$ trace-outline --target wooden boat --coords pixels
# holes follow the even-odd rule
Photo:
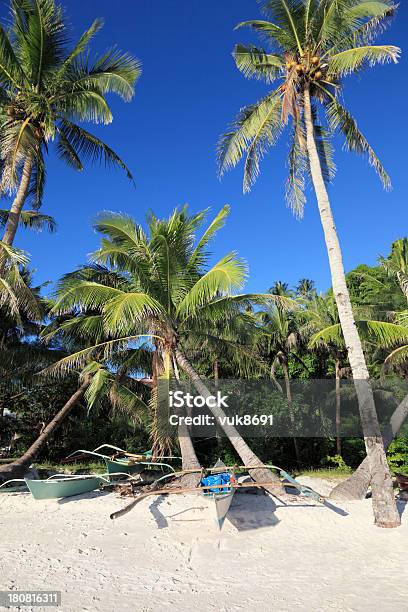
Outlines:
[[[209,490],[203,489],[202,494],[205,499],[210,510],[214,521],[218,528],[221,530],[232,501],[236,489],[232,487],[227,487],[225,488],[215,489]],[[235,475],[233,470],[228,471],[228,470],[224,463],[219,459],[210,471],[211,474],[229,474],[231,484],[235,484]],[[206,486],[202,482],[202,486]]]
[[[408,475],[396,474],[396,477],[397,483],[399,487],[402,491],[408,490]]]
[[[0,484],[0,493],[7,493],[24,492],[28,492],[28,487],[23,479],[12,479]],[[18,484],[10,484],[12,483],[20,483]]]
[[[125,473],[131,475],[140,474],[150,462],[144,462],[140,461],[136,462],[128,457],[117,457],[119,458],[112,459],[106,458],[105,462],[108,474]]]
[[[169,456],[156,457],[154,460],[151,451],[147,451],[137,454],[131,453],[110,444],[104,444],[91,451],[80,449],[70,454],[62,461],[65,463],[91,457],[95,457],[104,461],[109,474],[125,473],[131,475],[138,474],[151,466],[167,468],[174,473],[174,469],[171,465],[158,461],[164,459],[168,460],[179,459],[181,457]],[[103,449],[109,449],[115,452],[110,455],[107,455],[100,452]]]
[[[33,496],[36,500],[54,499],[74,496],[93,491],[99,488],[110,481],[101,476],[89,475],[66,475],[58,474],[46,480],[30,479],[24,479],[27,486]]]

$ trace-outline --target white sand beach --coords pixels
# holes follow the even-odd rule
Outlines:
[[[72,612],[81,610],[153,612],[170,609],[185,611],[286,610],[313,610],[370,611],[375,607],[388,611],[408,609],[408,511],[405,503],[400,503],[402,526],[392,531],[374,527],[370,500],[342,503],[336,511],[301,498],[291,497],[287,506],[277,502],[276,511],[271,496],[236,493],[221,534],[213,524],[204,499],[197,495],[186,495],[145,499],[126,515],[112,522],[110,513],[125,506],[131,500],[112,493],[97,492],[57,501],[36,501],[28,494],[4,494],[0,496],[0,586],[1,590],[62,590],[62,610]],[[325,495],[331,487],[326,481],[304,477],[302,481]]]

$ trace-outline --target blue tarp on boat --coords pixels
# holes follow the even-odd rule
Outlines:
[[[201,480],[201,486],[206,487],[204,486],[226,485],[230,483],[231,477],[229,473],[221,473],[217,474],[209,475]],[[227,493],[232,490],[228,487],[222,488],[213,488],[208,490],[203,493]]]

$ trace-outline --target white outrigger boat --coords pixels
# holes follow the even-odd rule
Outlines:
[[[234,469],[227,468],[223,462],[219,459],[211,470],[208,477],[201,480],[201,486],[203,487],[202,494],[206,501],[216,525],[221,530],[232,501],[236,489],[232,487],[225,487],[225,485],[236,483]],[[219,488],[205,489],[206,484],[214,486],[218,484],[222,485],[226,488]]]
[[[267,464],[227,467],[222,461],[218,460],[214,467],[206,471],[209,476],[205,477],[203,468],[197,469],[189,469],[165,475],[157,479],[151,486],[149,491],[142,493],[126,506],[110,515],[110,519],[116,519],[127,513],[143,500],[150,496],[171,495],[190,493],[202,494],[208,501],[217,525],[221,529],[230,507],[235,490],[255,487],[269,490],[276,488],[288,487],[292,489],[296,489],[298,493],[326,505],[326,499],[307,485],[303,485],[284,470],[276,466]],[[259,468],[277,470],[283,480],[279,482],[274,481],[268,482],[238,482],[235,477],[235,469],[254,470]],[[168,479],[201,472],[200,485],[195,487],[163,488],[158,487],[162,482]],[[219,479],[214,478],[217,474],[224,477]]]

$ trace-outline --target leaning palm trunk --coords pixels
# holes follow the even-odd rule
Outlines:
[[[14,241],[20,219],[22,209],[28,194],[32,170],[33,168],[33,159],[32,155],[27,155],[23,168],[20,184],[10,210],[2,241],[8,246],[12,246]]]
[[[359,500],[364,499],[371,481],[371,475],[368,457],[366,457],[360,465],[348,479],[338,484],[331,493],[329,498],[341,500]],[[398,434],[408,416],[408,395],[399,405],[394,412],[390,420],[389,426],[383,438],[384,447],[387,449],[393,440]]]
[[[182,459],[182,470],[199,469],[202,468],[195,452],[189,428],[185,424],[184,422],[181,422],[178,427],[178,438]],[[173,371],[177,381],[179,379],[179,374],[177,364],[172,360]],[[188,482],[183,482],[187,487],[190,483],[192,486],[194,482],[190,482],[192,480],[197,480],[197,475],[183,477],[189,480]]]
[[[0,477],[5,476],[11,478],[24,474],[39,452],[55,430],[63,421],[83,396],[89,384],[89,380],[85,380],[73,395],[69,399],[62,408],[48,424],[43,430],[35,441],[20,458],[7,465],[0,467]]]
[[[235,428],[226,424],[223,428],[232,445],[246,466],[262,465],[262,463]],[[208,398],[211,394],[210,392],[186,357],[177,346],[174,350],[175,357],[180,367],[187,375],[197,390],[204,398]],[[279,478],[266,468],[250,469],[250,474],[257,482],[274,483],[274,487],[270,491],[275,494],[279,491],[283,494],[284,490],[280,485]],[[219,407],[211,407],[210,410],[217,419],[225,419],[226,415]]]
[[[306,131],[306,142],[312,179],[315,191],[329,259],[333,289],[349,360],[354,380],[358,401],[368,461],[370,467],[373,496],[373,509],[376,525],[382,527],[395,527],[401,524],[396,504],[391,476],[387,461],[375,407],[374,397],[369,381],[369,375],[360,339],[356,327],[349,294],[346,283],[341,251],[323,175],[315,139],[309,87],[307,84],[304,91],[304,107]]]

